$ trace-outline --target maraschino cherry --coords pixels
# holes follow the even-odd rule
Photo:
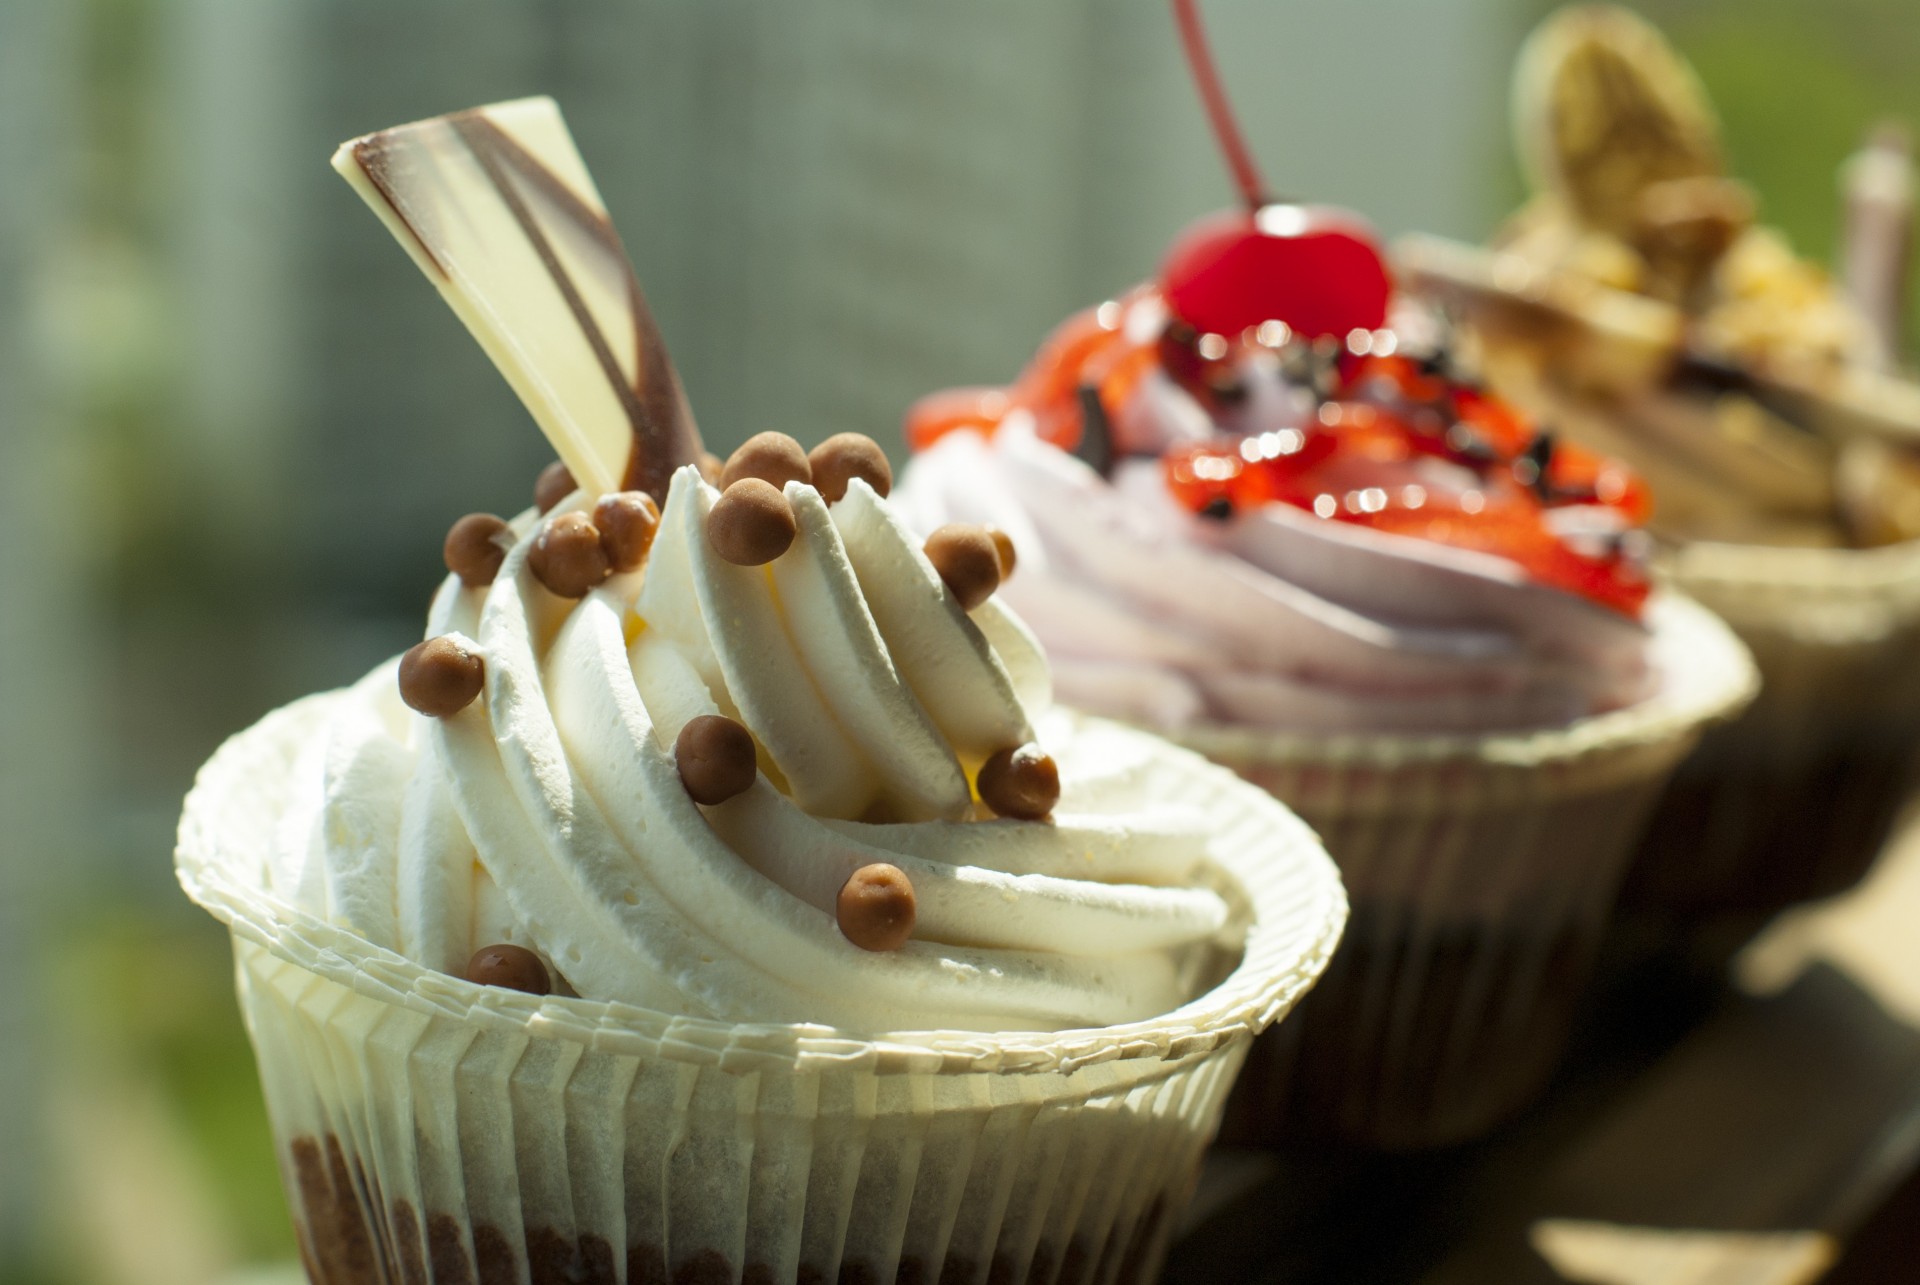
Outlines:
[[[1284,322],[1294,334],[1307,338],[1376,329],[1385,323],[1392,282],[1368,225],[1358,215],[1333,207],[1271,201],[1228,103],[1199,18],[1196,0],[1172,0],[1177,26],[1203,102],[1246,208],[1218,212],[1194,222],[1177,237],[1161,270],[1161,290],[1173,315],[1200,332],[1232,337],[1269,319]]]

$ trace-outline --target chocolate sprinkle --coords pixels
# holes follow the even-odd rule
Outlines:
[[[836,919],[841,932],[851,943],[865,950],[876,952],[894,951],[904,946],[911,937],[917,914],[914,890],[911,881],[900,869],[888,863],[875,863],[859,868],[842,887],[836,900]]]
[[[1001,559],[996,543],[985,527],[953,522],[936,529],[925,542],[924,552],[963,610],[971,611],[987,600],[999,586],[1001,575]]]
[[[1457,455],[1470,464],[1483,468],[1498,463],[1498,453],[1471,427],[1463,422],[1456,422],[1447,429],[1445,439],[1447,446]]]
[[[674,748],[677,769],[688,794],[696,803],[715,806],[739,795],[752,786],[757,774],[755,747],[750,732],[736,720],[720,715],[700,715],[685,724],[676,738]]]
[[[1516,479],[1522,484],[1530,488],[1543,503],[1550,503],[1553,498],[1552,487],[1549,475],[1555,451],[1555,439],[1552,431],[1540,431],[1529,443],[1522,455],[1514,461],[1513,468]]]
[[[521,946],[510,944],[496,944],[481,948],[470,959],[465,970],[466,979],[477,984],[495,986],[539,996],[549,995],[552,989],[551,978],[545,965],[535,953]]]
[[[743,478],[754,477],[765,481],[781,490],[790,481],[812,483],[812,471],[808,455],[795,439],[785,434],[768,431],[752,436],[728,458],[721,475],[720,489],[725,489]]]
[[[852,479],[857,477],[865,481],[881,498],[889,495],[892,482],[891,466],[884,452],[874,440],[862,434],[848,432],[832,435],[815,447],[808,457],[815,487],[831,505],[843,498]]]
[[[563,462],[555,460],[544,468],[537,477],[534,488],[534,497],[538,511],[544,515],[577,489],[577,483]]]
[[[548,519],[537,535],[527,556],[529,569],[546,588],[563,598],[580,598],[607,579],[612,570],[609,557],[595,524],[583,513],[571,512]]]
[[[1059,800],[1060,782],[1057,765],[1036,743],[1000,750],[983,763],[975,784],[981,801],[998,816],[1035,821],[1045,819]]]
[[[1090,384],[1081,384],[1077,393],[1082,416],[1082,431],[1071,452],[1103,477],[1111,476],[1117,455],[1111,422],[1097,386]]]
[[[1207,500],[1198,511],[1198,516],[1215,521],[1226,521],[1234,516],[1233,502],[1225,495],[1216,495]]]
[[[471,513],[457,520],[450,529],[443,545],[443,555],[447,568],[470,587],[489,585],[495,579],[512,540],[511,529],[505,521],[493,514]]]
[[[593,523],[599,534],[599,539],[612,571],[623,573],[637,570],[645,561],[658,531],[660,516],[659,508],[648,493],[636,490],[612,493],[601,498],[594,508]]]
[[[418,643],[402,656],[398,669],[398,685],[403,702],[420,713],[439,718],[449,717],[463,709],[478,696],[484,684],[485,668],[483,657],[452,636],[444,635]]]
[[[786,497],[766,480],[750,477],[734,482],[715,503],[707,519],[708,538],[715,552],[724,560],[742,566],[757,566],[773,561],[790,547],[798,530],[795,517]]]

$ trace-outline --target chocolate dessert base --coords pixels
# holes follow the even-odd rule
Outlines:
[[[423,1228],[419,1214],[405,1199],[387,1202],[358,1159],[350,1160],[337,1135],[297,1137],[290,1145],[290,1179],[303,1265],[313,1285],[517,1285],[617,1285],[768,1285],[837,1282],[841,1285],[973,1285],[1133,1283],[1154,1281],[1164,1257],[1172,1213],[1184,1200],[1156,1197],[1137,1220],[1117,1223],[1100,1244],[1078,1235],[1062,1246],[1041,1242],[1023,1263],[1011,1252],[996,1252],[984,1262],[951,1253],[939,1261],[910,1253],[894,1265],[844,1261],[831,1267],[803,1263],[791,1275],[764,1263],[737,1263],[716,1250],[698,1250],[670,1263],[666,1247],[653,1242],[631,1245],[624,1250],[624,1277],[615,1248],[605,1238],[532,1225],[522,1228],[524,1253],[499,1226],[465,1227],[451,1214],[428,1214]]]
[[[1348,935],[1323,978],[1287,1022],[1257,1039],[1227,1104],[1220,1140],[1251,1145],[1333,1140],[1390,1149],[1429,1148],[1470,1140],[1525,1109],[1546,1085],[1564,1049],[1574,1016],[1591,976],[1601,924],[1576,924],[1545,938],[1518,928],[1468,927],[1417,941],[1402,917],[1356,906]]]

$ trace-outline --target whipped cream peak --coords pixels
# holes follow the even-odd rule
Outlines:
[[[486,665],[480,696],[446,718],[412,714],[397,700],[391,663],[339,696],[326,736],[301,770],[316,783],[285,826],[274,890],[426,965],[457,973],[476,947],[507,943],[534,951],[569,992],[690,1014],[750,1020],[815,1021],[852,1029],[1048,1029],[1150,1016],[1188,999],[1231,939],[1230,915],[1206,856],[1207,819],[1174,807],[1137,805],[1122,733],[1109,753],[1100,731],[1042,731],[1050,691],[1046,665],[1025,626],[995,598],[967,613],[892,505],[858,477],[832,505],[808,482],[786,484],[796,538],[766,565],[739,566],[718,555],[708,526],[720,493],[689,466],[673,475],[647,561],[573,599],[550,590],[530,562],[543,528],[589,510],[585,492],[509,523],[513,542],[490,585],[448,576],[429,613],[429,635],[455,637]],[[757,769],[746,789],[711,806],[693,801],[675,757],[681,728],[710,714],[734,719],[751,733]],[[972,787],[988,760],[1033,743],[1061,757],[1059,802],[1045,822],[995,818]],[[893,950],[863,950],[836,921],[848,882],[877,866],[896,874],[915,904],[910,935]]]
[[[949,432],[915,460],[902,483],[900,503],[923,530],[956,520],[999,526],[1013,535],[1022,570],[1002,593],[1044,639],[1062,697],[1085,708],[1172,730],[1209,722],[1319,732],[1453,732],[1550,726],[1645,699],[1658,685],[1643,623],[1533,580],[1506,558],[1321,518],[1288,504],[1268,504],[1217,517],[1196,515],[1175,500],[1158,459],[1122,459],[1108,477],[1011,421],[989,437],[973,431]]]

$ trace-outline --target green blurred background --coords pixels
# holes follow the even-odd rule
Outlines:
[[[483,101],[547,91],[561,99],[637,263],[713,447],[777,426],[807,441],[855,428],[898,446],[897,416],[919,391],[1008,378],[1054,320],[1149,273],[1174,230],[1229,196],[1158,0],[944,3],[818,0],[0,0],[0,754],[0,1120],[0,1285],[279,1280],[292,1249],[220,929],[177,894],[168,860],[180,796],[218,740],[293,695],[347,681],[417,638],[446,523],[463,511],[518,509],[548,451],[482,355],[325,162],[334,143],[358,132]],[[1213,0],[1205,7],[1255,145],[1280,190],[1358,207],[1383,228],[1481,237],[1522,195],[1507,148],[1506,71],[1521,36],[1549,6],[1511,0]],[[1641,6],[1693,58],[1723,114],[1734,163],[1803,252],[1829,257],[1838,228],[1835,168],[1881,117],[1920,125],[1920,19],[1911,0],[1666,0]]]

